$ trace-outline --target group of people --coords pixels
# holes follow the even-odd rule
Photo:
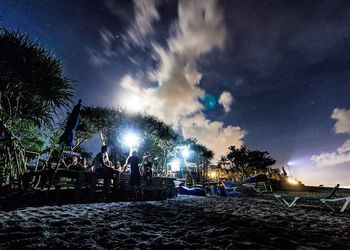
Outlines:
[[[114,166],[109,159],[107,150],[107,146],[101,146],[101,152],[98,153],[94,159],[93,166],[93,171],[100,173],[104,175],[114,175],[118,176],[121,173],[125,172],[128,166],[130,167],[130,185],[136,187],[141,187],[141,176],[143,176],[148,184],[152,183],[153,165],[150,155],[144,155],[141,160],[138,156],[137,151],[133,151],[131,155],[127,158],[126,162],[122,167],[119,161],[116,162]]]
[[[62,158],[61,163],[61,167],[66,168],[72,170],[77,170],[82,171],[91,169],[91,166],[87,165],[86,166],[86,162],[85,158],[83,158],[77,155],[72,155],[63,160]]]
[[[91,171],[96,172],[104,176],[109,177],[119,177],[120,174],[125,172],[130,169],[130,185],[137,188],[141,188],[141,178],[143,177],[148,185],[152,183],[153,169],[153,164],[151,156],[149,154],[145,154],[142,158],[139,157],[137,151],[133,151],[131,155],[127,159],[123,167],[119,161],[117,161],[113,164],[110,160],[108,154],[108,149],[106,145],[101,147],[101,151],[96,155],[91,165],[87,165],[85,160],[77,155],[73,155],[69,157],[66,161],[62,161],[62,165],[66,168],[72,170],[87,171]]]

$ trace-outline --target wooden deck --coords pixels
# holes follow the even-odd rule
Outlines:
[[[148,183],[142,178],[141,186],[140,190],[136,190],[129,185],[130,174],[121,174],[117,177],[109,178],[94,172],[80,171],[65,169],[58,169],[56,173],[46,171],[28,174],[31,176],[26,176],[26,181],[31,180],[35,180],[21,186],[30,186],[23,191],[15,192],[10,195],[2,194],[0,198],[0,207],[12,206],[19,207],[31,205],[55,204],[76,203],[82,203],[106,201],[119,201],[142,200],[162,200],[174,197],[177,195],[173,178],[157,177],[152,177],[152,183]]]

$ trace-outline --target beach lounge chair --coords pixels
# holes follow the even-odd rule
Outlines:
[[[336,193],[339,188],[339,184],[337,184],[328,194],[323,197],[313,197],[315,198],[310,197],[306,198],[302,198],[302,199],[311,200],[318,200],[334,211],[336,210],[327,203],[330,202],[345,201],[340,211],[340,212],[344,212],[344,211],[350,202],[350,196],[347,197],[335,198]],[[301,199],[301,197],[293,197],[285,195],[278,195],[276,194],[273,196],[285,206],[290,208],[295,206],[297,201]]]
[[[271,185],[263,181],[259,182],[253,183],[244,183],[243,186],[247,187],[252,189],[258,193],[263,193],[272,192],[272,188]]]
[[[279,195],[275,194],[274,197],[285,206],[289,208],[290,208],[296,205],[297,200],[301,198],[299,197],[292,197],[284,195]],[[292,200],[288,199],[291,198],[292,198]]]
[[[340,208],[340,212],[344,212],[346,208],[350,202],[350,196],[346,196],[348,197],[335,198],[331,199],[321,199],[319,200],[333,211],[336,211],[333,207],[328,204],[328,202],[333,202],[344,201],[344,203],[341,209]]]
[[[239,183],[235,185],[230,181],[224,181],[226,182],[221,182],[224,188],[227,192],[234,191],[236,191],[237,187],[241,185],[240,183]]]

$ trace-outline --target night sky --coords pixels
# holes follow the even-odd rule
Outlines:
[[[147,110],[171,124],[186,136],[196,136],[200,141],[221,155],[229,144],[238,146],[245,144],[250,148],[269,151],[276,160],[278,167],[289,162],[293,175],[307,184],[341,185],[350,187],[350,1],[266,1],[262,0],[222,1],[101,1],[61,1],[48,0],[26,1],[0,0],[0,26],[26,33],[51,50],[56,57],[62,59],[66,75],[76,79],[76,98],[82,98],[85,105],[132,106],[130,102],[141,103],[137,111]]]

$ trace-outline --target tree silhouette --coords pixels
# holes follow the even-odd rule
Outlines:
[[[257,150],[253,150],[248,152],[249,166],[249,167],[254,169],[258,171],[263,171],[267,169],[267,167],[272,165],[276,163],[276,160],[275,160],[271,157],[267,151],[263,151],[263,152]]]
[[[273,165],[276,161],[272,157],[268,156],[270,154],[266,151],[261,152],[257,150],[248,150],[246,146],[242,146],[239,148],[230,145],[228,155],[222,160],[226,160],[230,162],[231,170],[237,171],[241,173],[242,180],[243,179],[250,174],[252,170],[265,170],[269,166]]]
[[[61,61],[55,58],[48,49],[41,47],[38,43],[31,40],[27,35],[23,35],[17,32],[13,32],[3,29],[0,33],[0,118],[7,124],[10,119],[25,119],[34,121],[37,125],[46,124],[52,124],[56,114],[63,108],[67,107],[71,104],[73,95],[73,89],[72,80],[64,76],[63,69]]]
[[[122,109],[118,108],[99,107],[87,106],[82,106],[80,113],[81,119],[79,125],[77,129],[77,137],[83,140],[90,138],[95,134],[99,135],[102,145],[108,144],[108,132],[113,129],[114,130],[119,130],[124,114]]]
[[[93,107],[87,106],[82,108],[81,113],[81,120],[76,135],[82,138],[80,141],[91,137],[95,134],[99,134],[102,144],[106,144],[110,146],[112,153],[112,157],[121,161],[125,161],[125,155],[122,150],[122,144],[121,140],[123,131],[136,129],[135,130],[142,132],[142,146],[140,149],[140,153],[149,152],[162,163],[163,167],[167,166],[166,160],[171,147],[178,138],[178,134],[168,125],[156,117],[145,114],[131,114],[120,108]]]
[[[64,76],[63,69],[61,61],[55,58],[48,49],[42,47],[36,42],[32,40],[26,35],[0,28],[0,137],[4,134],[10,134],[7,140],[0,147],[0,177],[10,181],[5,184],[11,186],[12,180],[14,184],[19,181],[16,179],[26,171],[25,150],[25,146],[39,151],[43,148],[45,141],[41,135],[42,131],[42,126],[50,128],[53,124],[57,114],[72,103],[73,93],[73,81]],[[15,136],[9,131],[13,131]]]

